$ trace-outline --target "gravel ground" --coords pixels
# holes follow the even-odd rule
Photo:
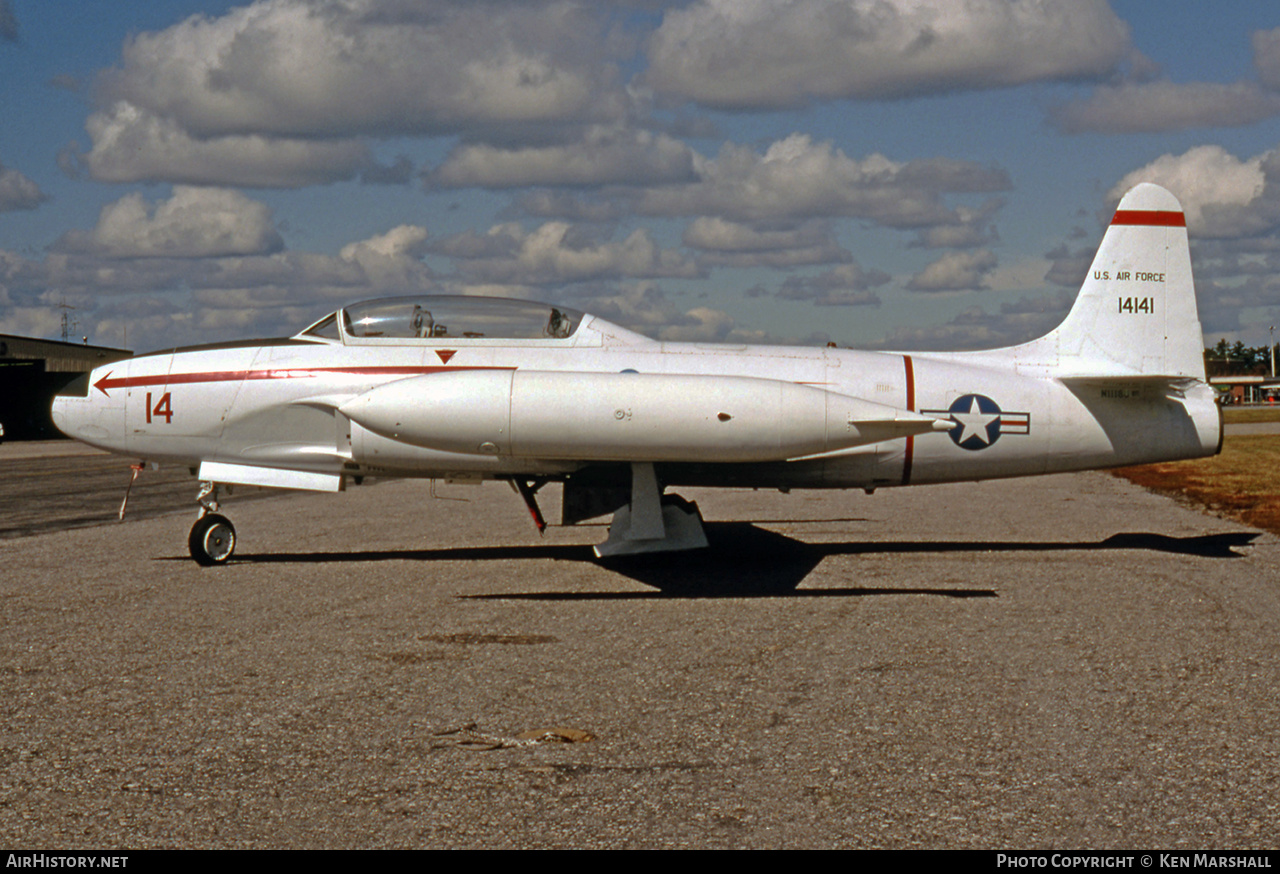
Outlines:
[[[129,470],[96,471],[102,456],[71,456],[32,474],[37,459],[0,459],[0,514],[29,513],[0,543],[0,831],[12,848],[228,847],[1274,848],[1280,819],[1280,643],[1280,540],[1189,510],[1102,473],[852,494],[686,491],[708,518],[711,551],[601,567],[589,556],[604,527],[552,528],[540,538],[506,486],[442,486],[435,501],[424,483],[385,483],[340,493],[225,502],[241,541],[232,565],[202,570],[185,556],[194,493],[184,472],[148,518],[64,530],[67,521],[42,521],[40,495],[74,492],[115,512]],[[78,515],[50,499],[53,516]]]

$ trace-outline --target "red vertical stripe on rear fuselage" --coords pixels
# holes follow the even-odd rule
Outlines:
[[[904,354],[905,380],[906,389],[905,393],[906,407],[909,412],[915,412],[915,390],[913,364],[910,356]],[[912,469],[914,442],[914,435],[907,435],[906,440],[903,469],[902,485],[909,485]]]

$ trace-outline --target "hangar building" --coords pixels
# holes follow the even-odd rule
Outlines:
[[[131,357],[133,353],[126,350],[0,334],[0,420],[5,440],[35,440],[61,438],[61,434],[54,426],[50,417],[50,408],[54,395],[64,386],[79,376],[102,364]]]

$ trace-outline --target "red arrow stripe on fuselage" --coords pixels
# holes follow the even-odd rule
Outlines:
[[[105,395],[110,389],[149,386],[190,384],[252,380],[312,378],[325,375],[340,374],[358,376],[406,376],[467,370],[515,370],[515,367],[375,366],[360,367],[335,367],[218,371],[147,375],[111,378],[111,371],[93,385]]]

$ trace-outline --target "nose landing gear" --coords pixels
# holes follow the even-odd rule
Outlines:
[[[189,534],[188,544],[191,557],[202,566],[215,566],[226,562],[234,552],[236,540],[235,528],[228,518],[218,513],[217,484],[203,481],[197,499],[200,504],[199,515]]]
[[[219,514],[210,513],[197,520],[189,535],[189,550],[193,559],[202,566],[213,566],[226,562],[231,556],[235,547],[236,536],[235,529],[230,520]]]

